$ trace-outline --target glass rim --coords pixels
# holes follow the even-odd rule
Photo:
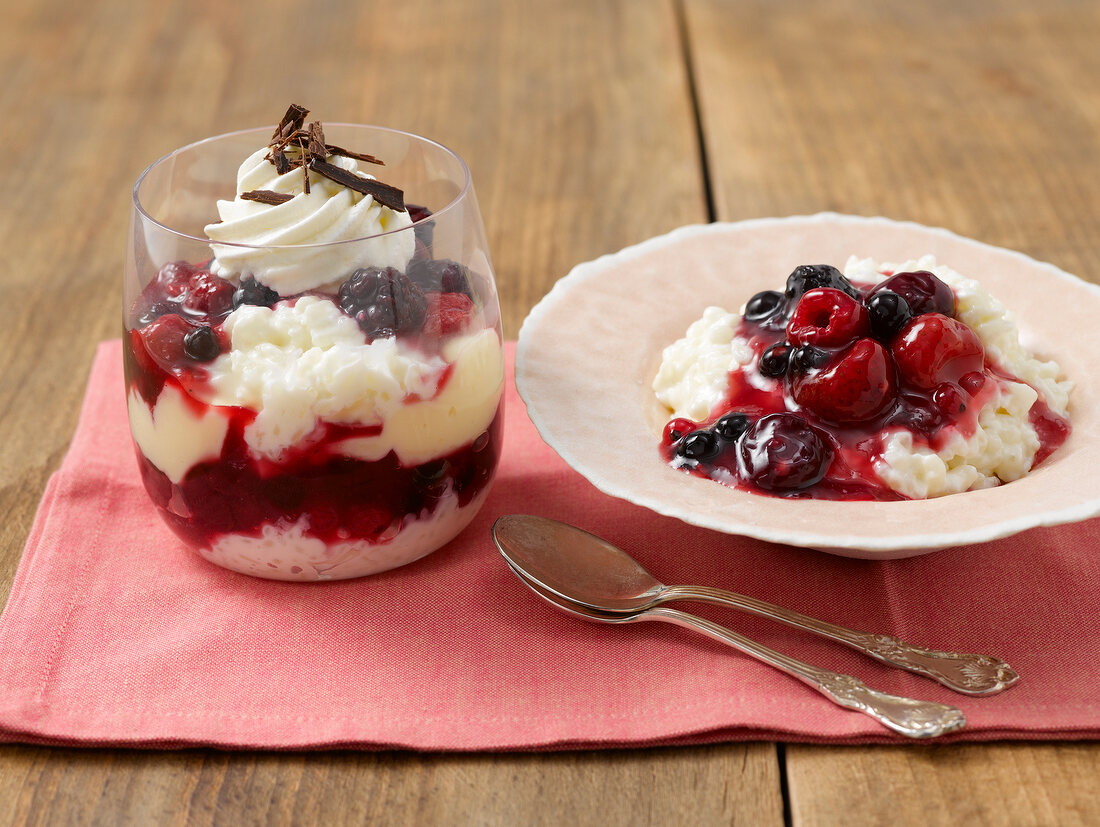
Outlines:
[[[299,244],[256,244],[216,241],[207,236],[194,235],[172,227],[152,216],[144,207],[139,196],[139,190],[144,180],[153,170],[174,157],[209,143],[245,135],[252,132],[273,134],[276,125],[246,128],[204,138],[174,149],[149,164],[136,179],[132,189],[132,206],[144,219],[176,237],[209,245],[248,250],[280,250],[322,248],[332,247],[344,244],[352,244],[412,230],[419,225],[433,220],[445,213],[465,198],[472,188],[472,178],[468,165],[458,153],[443,144],[418,134],[383,126],[342,122],[325,122],[325,126],[369,129],[404,137],[433,146],[455,160],[463,174],[463,181],[458,194],[445,205],[427,217],[413,222],[409,226],[347,239]]]

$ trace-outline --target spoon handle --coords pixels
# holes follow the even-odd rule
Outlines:
[[[867,714],[895,732],[914,738],[930,738],[962,728],[966,722],[962,711],[952,706],[886,694],[870,688],[857,678],[810,665],[766,647],[708,620],[670,608],[658,607],[641,612],[635,618],[639,620],[658,620],[698,631],[795,677],[821,693],[840,706]]]
[[[999,692],[1017,682],[1020,676],[1004,660],[988,655],[940,651],[914,646],[888,635],[855,631],[750,597],[719,589],[701,586],[670,586],[661,591],[657,602],[682,599],[699,600],[719,604],[778,621],[803,630],[818,634],[851,647],[882,662],[931,678],[959,693],[970,695],[987,695]]]

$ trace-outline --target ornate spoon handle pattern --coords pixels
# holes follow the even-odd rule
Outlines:
[[[657,607],[633,615],[631,620],[658,620],[698,631],[731,646],[799,679],[839,705],[871,716],[893,731],[912,738],[930,738],[963,728],[967,722],[961,710],[948,705],[892,695],[871,689],[857,678],[808,664],[771,649],[710,621],[671,608]]]
[[[988,655],[940,651],[914,646],[888,635],[855,631],[753,598],[716,588],[697,586],[668,586],[660,591],[651,605],[655,606],[673,600],[697,600],[719,604],[778,621],[828,638],[851,647],[882,662],[931,678],[959,693],[970,695],[987,695],[999,692],[1015,684],[1020,676],[1004,660]]]

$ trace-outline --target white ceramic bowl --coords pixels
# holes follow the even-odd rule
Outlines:
[[[560,456],[602,491],[701,527],[853,557],[891,560],[946,547],[990,541],[1029,529],[1092,518],[1100,509],[1100,288],[1024,255],[912,223],[825,213],[816,215],[689,226],[575,267],[530,313],[520,332],[516,360],[517,387],[541,436]],[[788,273],[800,263],[831,263],[841,268],[850,255],[898,262],[927,254],[964,275],[976,279],[1014,314],[1025,344],[1042,358],[1055,359],[1075,385],[1069,408],[1073,431],[1066,443],[1026,478],[999,487],[927,500],[895,502],[844,502],[774,498],[734,489],[672,469],[660,457],[657,442],[668,415],[650,389],[663,350],[713,303],[734,311],[759,289],[780,289]]]

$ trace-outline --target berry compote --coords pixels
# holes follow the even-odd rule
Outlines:
[[[876,468],[888,438],[906,431],[906,440],[933,451],[976,432],[983,406],[995,399],[1002,382],[1020,382],[992,359],[977,332],[956,316],[956,295],[950,286],[930,271],[886,272],[878,283],[854,283],[830,265],[803,265],[791,272],[783,291],[767,290],[750,297],[733,336],[750,346],[753,358],[730,372],[725,397],[704,422],[674,417],[665,427],[660,446],[665,457],[674,467],[733,486],[772,496],[848,500],[896,500],[909,498],[885,480]],[[1069,421],[1051,410],[1040,394],[1026,415],[1039,443],[1032,465],[1048,457],[1069,435]]]
[[[132,312],[140,325],[129,331],[123,345],[132,424],[143,481],[162,517],[181,539],[221,565],[280,580],[356,576],[408,561],[403,534],[429,545],[445,543],[475,513],[488,489],[500,454],[502,418],[499,408],[502,373],[498,332],[486,324],[480,309],[467,294],[423,290],[401,273],[353,273],[342,288],[350,297],[373,274],[386,291],[396,282],[415,297],[412,308],[399,302],[333,298],[362,332],[363,346],[347,351],[361,354],[378,338],[399,339],[413,359],[418,355],[438,376],[430,397],[409,396],[380,422],[317,421],[302,440],[272,455],[249,444],[248,429],[257,421],[257,410],[227,403],[215,377],[225,378],[235,356],[228,321],[233,311],[248,304],[275,313],[298,306],[302,297],[280,297],[233,284],[200,265],[175,262],[163,267],[141,295]],[[402,460],[402,444],[370,459],[348,446],[379,439],[396,418],[441,404],[453,407],[455,399],[465,403],[468,436],[450,439],[439,455]],[[464,348],[453,363],[433,353],[434,343],[451,341]],[[429,426],[440,419],[429,412],[422,420]]]

